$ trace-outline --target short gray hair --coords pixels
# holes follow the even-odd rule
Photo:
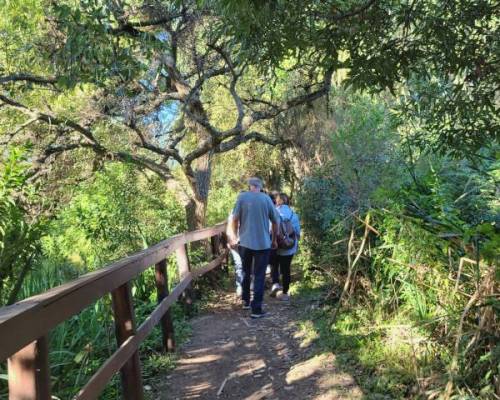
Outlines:
[[[263,184],[261,179],[256,177],[252,177],[248,179],[247,182],[249,186],[254,186],[260,189],[264,188],[263,187]]]

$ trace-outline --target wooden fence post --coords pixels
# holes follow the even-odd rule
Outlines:
[[[190,271],[190,266],[187,249],[187,244],[185,244],[176,249],[176,256],[178,267],[179,274],[179,278],[182,282],[182,280]],[[192,309],[193,297],[192,289],[190,284],[186,289],[183,295],[183,300],[186,307],[189,312]]]
[[[8,374],[9,400],[51,400],[51,395],[50,372],[48,356],[48,341],[47,336],[43,336],[12,355],[8,360]]]
[[[166,265],[166,260],[163,260],[155,265],[155,273],[158,303],[160,303],[163,299],[169,295],[168,284],[168,275]],[[170,309],[168,309],[161,320],[162,336],[164,349],[168,352],[175,352],[175,342],[173,322],[171,316]]]
[[[118,345],[124,343],[128,338],[136,333],[135,321],[130,283],[128,282],[111,292],[115,322],[115,329]],[[123,391],[123,398],[127,400],[142,400],[144,397],[141,372],[140,361],[138,352],[137,350],[123,366],[120,371]]]
[[[220,237],[219,235],[215,235],[210,238],[211,248],[212,254],[214,258],[217,258],[220,254]]]
[[[220,256],[221,252],[221,238],[220,234],[216,234],[210,238],[211,248],[212,254],[214,259]],[[222,268],[223,264],[221,266],[213,271],[209,272],[208,276],[209,280],[213,286],[219,285],[222,279],[224,272],[228,272]]]
[[[227,236],[225,232],[220,233],[220,249],[225,252],[228,248],[228,240]],[[227,253],[223,261],[222,262],[223,266],[223,270],[224,270],[226,274],[229,274],[229,254]]]
[[[219,237],[220,243],[220,247],[221,249],[225,249],[228,248],[228,240],[227,236],[225,232],[222,232]]]

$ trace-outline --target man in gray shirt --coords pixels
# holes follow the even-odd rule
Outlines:
[[[271,248],[277,248],[276,241],[279,217],[269,196],[262,192],[262,181],[258,178],[249,178],[248,183],[250,188],[248,192],[241,193],[238,197],[233,212],[233,226],[232,232],[239,232],[239,252],[242,260],[243,268],[242,297],[244,309],[252,308],[251,317],[256,319],[266,315],[262,308],[262,303],[264,291],[265,272],[268,264]],[[254,267],[254,295],[250,304],[250,285],[252,269],[252,262]],[[235,235],[229,235],[230,244],[234,249],[238,244]],[[269,226],[272,222],[272,239],[269,233]]]

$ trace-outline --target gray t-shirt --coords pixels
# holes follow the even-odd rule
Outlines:
[[[233,214],[239,218],[239,229],[240,245],[253,250],[262,250],[271,248],[271,241],[269,229],[269,221],[279,223],[279,217],[269,196],[263,193],[255,192],[244,192],[239,195],[237,199]]]

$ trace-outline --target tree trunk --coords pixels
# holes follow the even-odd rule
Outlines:
[[[184,206],[186,214],[186,219],[188,231],[191,231],[201,229],[205,227],[206,217],[206,211],[207,203],[200,201],[195,198],[191,198]]]
[[[184,208],[185,212],[188,231],[200,229],[206,227],[206,214],[211,176],[211,161],[208,157],[204,156],[199,160],[195,160],[198,167],[198,161],[203,162],[203,168],[192,171],[191,175],[184,171],[186,177],[189,183],[189,188],[187,188],[179,181],[174,178],[166,181],[166,188],[175,193],[177,199]]]
[[[2,275],[0,275],[0,307],[3,306],[3,294],[4,280]]]
[[[189,230],[199,229],[205,226],[206,218],[206,212],[211,176],[211,164],[213,155],[213,151],[208,147],[206,152],[187,162],[182,165],[184,173],[189,182],[192,193],[189,200],[185,206],[187,223]],[[164,61],[169,71],[172,85],[185,100],[186,113],[184,115],[185,127],[195,135],[198,143],[210,144],[213,139],[212,134],[207,127],[198,121],[208,121],[208,116],[199,97],[200,93],[191,93],[191,89],[182,78],[182,76],[177,69],[175,62],[167,57]]]
[[[184,169],[191,187],[193,195],[193,204],[190,209],[191,215],[186,214],[188,218],[188,227],[198,229],[205,227],[206,219],[206,212],[211,179],[213,151],[209,150],[204,154],[192,161],[191,169]],[[209,131],[193,118],[186,116],[185,121],[186,127],[192,130],[200,143],[209,142],[213,140]],[[197,98],[188,105],[190,113],[200,120],[207,120],[208,118],[201,102]]]
[[[7,300],[6,305],[11,305],[15,302],[22,287],[25,278],[32,266],[33,259],[36,253],[31,253],[29,257],[25,261],[22,265],[23,265],[21,271],[17,277],[14,286],[11,291]]]

